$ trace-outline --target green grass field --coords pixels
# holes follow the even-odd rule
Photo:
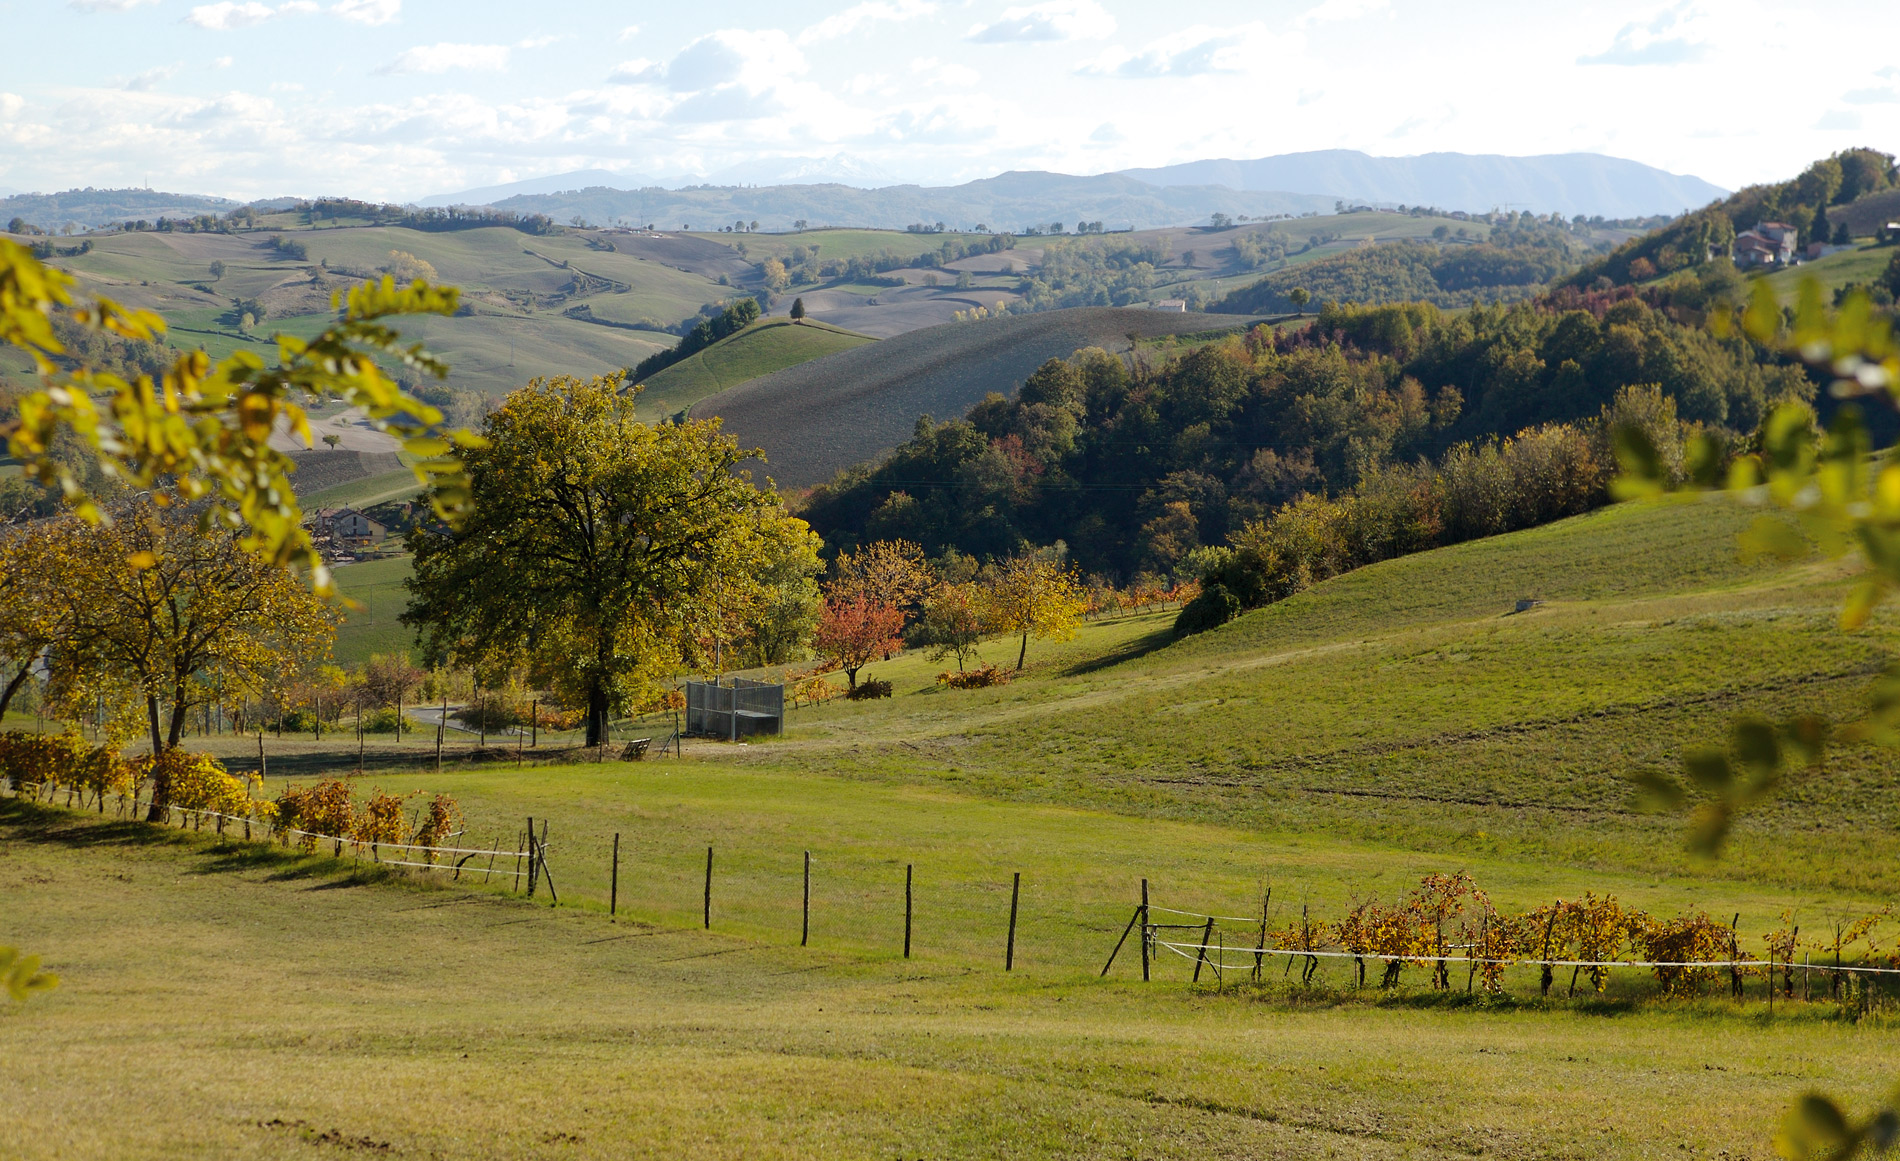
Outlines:
[[[1862,243],[1854,249],[1835,253],[1814,261],[1762,275],[1784,305],[1792,305],[1797,301],[1801,284],[1810,279],[1818,280],[1830,301],[1834,291],[1852,282],[1865,286],[1878,283],[1884,275],[1895,251],[1893,247]]]
[[[453,794],[467,813],[469,842],[512,841],[528,816],[546,820],[560,908],[534,907],[493,887],[428,886],[371,869],[0,801],[5,933],[66,977],[60,989],[0,1019],[0,1146],[9,1156],[318,1156],[343,1148],[438,1156],[1589,1157],[1769,1156],[1773,1123],[1797,1092],[1816,1085],[1866,1107],[1900,1069],[1889,1014],[1845,1021],[1831,1004],[1717,1000],[1662,1001],[1640,972],[1618,971],[1604,999],[1538,1001],[1533,970],[1512,969],[1507,1002],[1427,992],[1418,968],[1396,994],[1355,994],[1331,965],[1313,988],[1190,985],[1191,964],[1168,956],[1144,987],[1130,946],[1107,982],[1095,978],[1148,878],[1159,906],[1246,916],[1271,886],[1278,923],[1304,905],[1331,919],[1355,897],[1394,898],[1425,872],[1467,870],[1508,910],[1596,890],[1660,913],[1737,914],[1745,948],[1791,910],[1809,931],[1881,908],[1895,894],[1900,806],[1889,752],[1848,746],[1747,818],[1719,863],[1683,854],[1681,821],[1634,811],[1626,775],[1719,735],[1737,711],[1850,713],[1892,648],[1893,620],[1851,634],[1836,627],[1842,569],[1824,562],[1744,562],[1733,547],[1749,512],[1700,502],[1631,506],[1360,570],[1190,641],[1171,641],[1168,610],[1089,622],[1068,642],[1032,642],[1025,674],[993,691],[944,692],[916,653],[868,667],[896,697],[794,711],[786,738],[743,746],[690,742],[683,760],[475,764],[458,738],[441,773],[425,740],[377,748],[361,789]],[[350,630],[361,643],[400,605],[400,560],[342,569],[338,581],[371,612]],[[268,738],[275,783],[354,765],[350,747]],[[1012,873],[1024,875],[1015,972],[1001,971]],[[802,855],[814,855],[811,947],[799,947]],[[905,866],[915,867],[915,957],[901,959]],[[614,835],[621,843],[620,925],[605,916]],[[715,847],[712,932],[699,930],[706,846]],[[237,763],[256,753],[254,738],[212,742]],[[997,641],[985,659],[1013,661],[1016,642]]]
[[[344,665],[362,664],[374,653],[410,653],[414,642],[414,632],[398,620],[409,599],[404,583],[411,574],[410,556],[402,555],[384,559],[341,566],[334,571],[335,582],[344,597],[360,606],[346,612],[346,621],[333,649],[337,662]]]
[[[700,399],[774,371],[859,346],[875,339],[822,323],[772,319],[755,324],[644,380],[641,404],[648,414],[666,415],[692,405]]]

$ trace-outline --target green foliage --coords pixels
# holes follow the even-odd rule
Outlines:
[[[722,637],[729,619],[759,602],[776,553],[816,560],[807,529],[784,515],[775,492],[760,490],[734,468],[752,454],[720,434],[716,421],[649,426],[634,419],[635,394],[613,378],[535,380],[485,419],[486,445],[467,453],[474,509],[462,529],[417,527],[408,538],[415,557],[406,622],[424,630],[431,655],[492,671],[530,666],[540,687],[556,689],[568,703],[588,707],[590,745],[602,734],[609,712],[642,699],[658,678]]]
[[[1524,299],[1539,293],[1548,282],[1574,268],[1583,250],[1575,236],[1565,227],[1524,215],[1493,228],[1489,241],[1473,244],[1437,244],[1427,241],[1400,241],[1365,245],[1282,269],[1224,298],[1216,309],[1237,313],[1275,313],[1301,309],[1306,301],[1293,298],[1296,288],[1323,302],[1379,303],[1417,301],[1448,307],[1466,306],[1475,302]]]
[[[51,319],[65,310],[89,329],[136,341],[153,341],[164,325],[147,312],[128,312],[104,299],[74,311],[70,277],[42,266],[15,244],[0,239],[0,340],[28,350],[47,379],[47,386],[18,400],[18,418],[7,429],[11,450],[42,483],[58,486],[89,520],[103,515],[78,478],[50,453],[61,432],[74,432],[112,473],[141,488],[172,480],[187,499],[206,502],[226,523],[244,528],[244,547],[275,563],[305,565],[319,591],[329,589],[328,574],[310,541],[289,477],[291,461],[267,443],[280,418],[307,441],[311,437],[303,406],[309,399],[342,398],[396,436],[416,459],[417,478],[435,480],[434,497],[444,518],[458,518],[466,496],[456,451],[474,438],[447,428],[439,411],[407,395],[377,364],[378,357],[394,359],[414,371],[440,378],[448,369],[418,344],[404,345],[388,319],[417,313],[453,314],[458,293],[419,282],[401,290],[388,278],[352,289],[339,320],[310,341],[279,334],[276,364],[244,350],[214,365],[202,350],[179,356],[158,382],[144,373],[134,378],[88,369],[58,376],[52,359],[65,353]],[[107,400],[103,415],[94,396]]]
[[[1023,278],[1018,288],[1022,296],[1021,308],[1029,311],[1090,306],[1127,306],[1146,300],[1156,284],[1156,268],[1169,259],[1169,248],[1165,237],[1155,242],[1103,238],[1047,242],[1039,270]]]

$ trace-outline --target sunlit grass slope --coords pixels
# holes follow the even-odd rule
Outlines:
[[[707,396],[765,374],[876,340],[844,329],[809,320],[795,323],[786,318],[759,322],[644,380],[641,404],[649,414],[670,414]]]

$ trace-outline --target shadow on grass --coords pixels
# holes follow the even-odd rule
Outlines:
[[[1171,628],[1163,627],[1127,642],[1105,654],[1079,662],[1062,671],[1063,676],[1080,676],[1096,672],[1138,659],[1172,644],[1176,639]]]
[[[88,814],[17,799],[0,799],[0,837],[23,842],[51,844],[73,849],[176,848],[194,859],[185,872],[199,876],[261,871],[272,882],[313,880],[312,890],[327,890],[407,880],[393,868],[363,863],[325,853],[282,847],[263,840],[245,841],[208,832]]]

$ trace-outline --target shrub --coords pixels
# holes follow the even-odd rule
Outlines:
[[[382,793],[379,788],[372,796],[368,803],[354,813],[348,837],[357,842],[371,844],[394,843],[399,844],[404,840],[403,809],[404,797]]]
[[[1235,618],[1243,611],[1240,600],[1220,583],[1207,583],[1194,599],[1188,602],[1177,616],[1173,629],[1175,636],[1186,636],[1215,628]]]
[[[993,665],[985,665],[977,669],[965,671],[940,673],[937,679],[939,683],[953,689],[976,689],[1007,684],[1011,677],[1010,672]],[[889,682],[883,683],[888,687]]]
[[[261,778],[255,775],[233,776],[213,756],[173,748],[154,758],[147,756],[136,761],[139,779],[152,778],[155,782],[161,774],[169,778],[171,806],[186,810],[207,811],[239,817],[251,817],[252,789],[261,787]]]
[[[454,799],[448,795],[437,794],[430,802],[427,813],[413,841],[424,847],[432,848],[440,845],[453,835],[459,832],[463,823],[463,815]],[[424,857],[433,863],[433,852],[428,852]]]
[[[893,686],[888,680],[868,679],[847,691],[845,695],[849,700],[869,700],[883,698],[890,698],[893,694]]]
[[[300,845],[307,850],[314,849],[318,836],[338,838],[348,837],[355,828],[356,810],[349,787],[339,780],[330,779],[311,788],[287,787],[276,802],[279,825],[286,830],[296,829],[305,832],[300,838]]]

